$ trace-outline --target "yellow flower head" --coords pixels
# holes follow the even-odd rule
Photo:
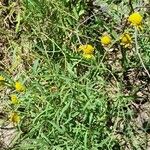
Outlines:
[[[92,45],[88,44],[84,45],[79,46],[79,50],[83,52],[85,54],[93,54],[94,50],[94,47]]]
[[[140,12],[135,12],[133,13],[129,16],[128,21],[133,25],[137,27],[140,27],[142,23],[142,16],[138,13]]]
[[[83,52],[83,58],[87,59],[91,59],[94,58],[93,54],[84,54]]]
[[[22,83],[18,82],[17,83],[16,81],[15,86],[16,91],[21,92],[25,91],[25,87]]]
[[[103,35],[101,38],[101,43],[105,46],[109,45],[110,43],[111,45],[111,37],[108,35]]]
[[[132,39],[129,33],[125,33],[123,34],[122,34],[120,38],[121,42],[121,45],[124,45],[124,47],[130,47],[132,42]]]
[[[10,114],[10,121],[14,124],[18,124],[20,121],[20,116],[15,112],[14,112]]]
[[[2,76],[0,76],[0,81],[5,81],[5,78]]]
[[[19,102],[19,101],[16,95],[12,95],[10,96],[12,104],[18,104]]]

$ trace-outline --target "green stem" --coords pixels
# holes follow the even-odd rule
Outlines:
[[[147,74],[150,79],[150,74],[146,67],[145,66],[144,62],[143,61],[139,52],[139,48],[137,38],[138,34],[136,26],[135,29],[135,46],[136,52],[139,58],[141,63]]]
[[[121,50],[122,58],[121,63],[122,61],[122,66],[124,70],[124,71],[128,68],[126,67],[127,63],[126,52],[127,49],[122,47],[121,45]]]

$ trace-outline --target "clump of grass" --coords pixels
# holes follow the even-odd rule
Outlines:
[[[4,70],[0,76],[0,82],[9,92],[5,95],[3,99],[10,102],[7,106],[7,112],[12,112],[11,119],[7,118],[7,122],[13,121],[14,126],[18,128],[19,136],[17,140],[13,143],[11,149],[91,149],[95,150],[100,149],[136,149],[146,148],[146,144],[141,145],[142,141],[138,142],[136,137],[137,129],[133,121],[136,115],[136,112],[132,105],[135,99],[135,91],[139,90],[138,86],[132,88],[128,91],[129,87],[124,78],[125,74],[130,68],[143,67],[149,76],[148,66],[149,58],[145,56],[150,53],[146,50],[149,44],[147,37],[145,37],[146,29],[150,29],[143,20],[143,29],[141,32],[142,18],[144,14],[135,16],[130,12],[131,8],[136,10],[136,7],[141,7],[139,11],[144,9],[138,2],[130,3],[128,8],[128,1],[120,2],[116,5],[116,1],[103,1],[101,5],[96,4],[86,1],[78,1],[74,2],[68,1],[45,0],[41,1],[37,0],[25,0],[21,2],[9,2],[8,7],[1,8],[9,12],[7,18],[13,22],[14,28],[6,29],[18,37],[15,39],[11,39],[12,35],[6,34],[8,41],[7,49],[10,49],[10,69]],[[143,48],[140,54],[137,43]],[[137,38],[137,29],[139,34],[141,34],[141,39]],[[129,36],[135,34],[135,41]],[[130,21],[136,29],[136,33],[130,23],[129,25]],[[144,136],[146,132],[141,132]]]

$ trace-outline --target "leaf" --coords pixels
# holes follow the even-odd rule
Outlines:
[[[86,10],[80,10],[79,12],[79,16],[83,15],[85,11]]]
[[[20,11],[18,11],[18,14],[16,20],[17,22],[15,32],[17,33],[19,30],[21,18],[20,13]]]

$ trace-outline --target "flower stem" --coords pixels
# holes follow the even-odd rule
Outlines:
[[[141,63],[149,78],[150,78],[150,74],[146,67],[145,66],[144,62],[143,61],[139,52],[139,48],[137,39],[138,33],[136,26],[135,29],[135,46],[136,52],[139,58]]]

